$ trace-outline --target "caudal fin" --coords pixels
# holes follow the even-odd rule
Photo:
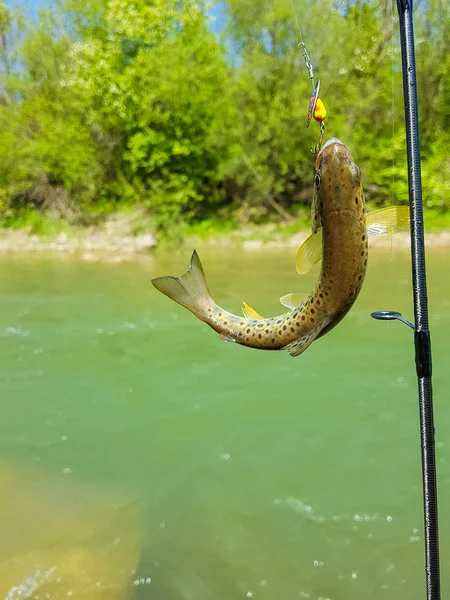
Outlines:
[[[170,276],[157,278],[152,280],[153,285],[161,292],[179,304],[183,306],[198,316],[200,316],[205,305],[212,302],[202,266],[197,252],[194,250],[190,262],[189,269],[180,277],[174,277]]]

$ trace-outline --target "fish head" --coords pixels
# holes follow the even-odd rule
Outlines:
[[[348,147],[335,137],[327,141],[318,154],[316,161],[315,188],[315,209],[320,215],[320,219],[327,213],[348,208],[357,205],[362,206],[364,201],[361,183],[361,173],[359,168],[356,164]]]

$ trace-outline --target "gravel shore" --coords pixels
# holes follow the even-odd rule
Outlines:
[[[98,254],[109,255],[117,260],[128,260],[135,254],[150,254],[156,247],[158,242],[153,231],[145,231],[133,236],[123,219],[113,218],[101,227],[81,229],[68,233],[62,233],[52,236],[39,236],[31,234],[24,230],[0,229],[0,253],[58,253],[75,254],[86,260],[95,260]],[[255,228],[238,230],[229,235],[224,234],[212,235],[206,238],[191,236],[185,240],[185,245],[191,247],[242,247],[247,251],[275,248],[298,248],[310,233],[306,230],[288,237],[280,235],[263,227]],[[410,244],[409,232],[401,232],[393,236],[369,237],[369,243],[371,247],[409,248]],[[450,230],[437,233],[426,233],[426,247],[450,247]]]

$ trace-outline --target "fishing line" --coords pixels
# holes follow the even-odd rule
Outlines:
[[[391,73],[391,113],[392,141],[391,150],[392,154],[391,185],[391,202],[392,206],[395,206],[395,93],[394,70],[394,17],[393,0],[389,0],[388,9],[390,13],[390,19],[389,19],[391,27],[390,34]],[[391,232],[390,237],[389,267],[391,275],[390,279],[392,280],[393,254],[393,235]],[[388,381],[389,351],[389,343],[386,341],[385,348],[385,380]]]
[[[389,4],[391,28],[390,36],[391,34],[391,95],[392,103],[391,107],[392,117],[392,194],[392,205],[395,206],[395,129],[395,81],[394,58],[394,13],[393,0],[390,0]],[[391,235],[391,244],[390,261],[392,264],[393,258],[393,235]]]
[[[295,19],[300,38],[300,44],[303,50],[303,55],[308,72],[309,79],[311,80],[313,92],[315,91],[314,76],[313,66],[310,59],[304,42],[303,37],[298,18],[293,2],[293,0],[290,0],[290,2]]]

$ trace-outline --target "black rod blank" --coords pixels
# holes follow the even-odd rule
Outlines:
[[[418,382],[424,506],[427,600],[440,600],[440,580],[436,470],[432,390],[431,348],[429,327],[425,259],[421,173],[415,55],[414,43],[413,0],[396,0],[399,15],[402,56],[403,84],[405,111],[409,190],[412,266],[415,324],[415,351]]]

